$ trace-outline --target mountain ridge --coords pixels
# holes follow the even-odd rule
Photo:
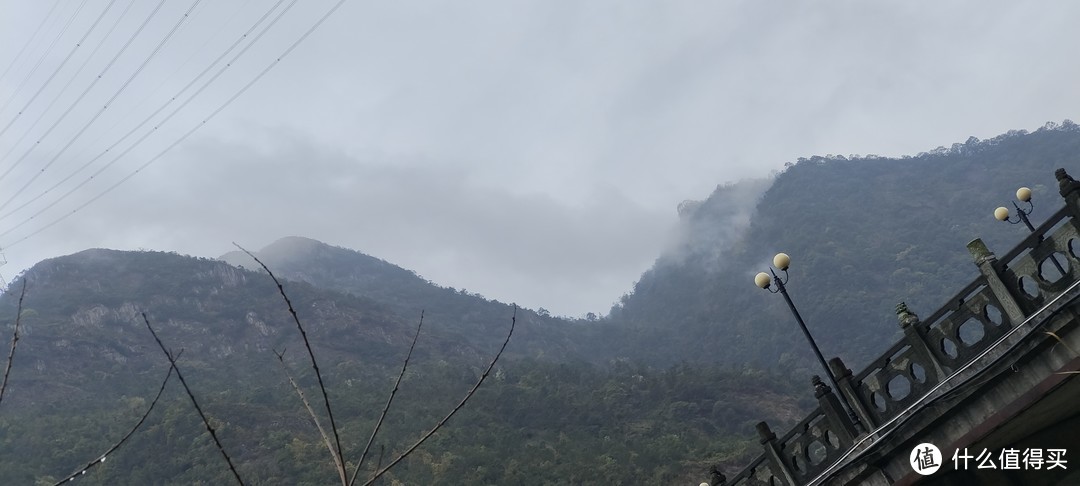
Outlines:
[[[0,484],[54,483],[60,473],[95,456],[145,409],[168,366],[142,321],[143,311],[168,347],[181,356],[178,364],[246,479],[263,484],[324,484],[332,475],[321,444],[282,375],[274,353],[285,352],[285,364],[310,393],[314,378],[294,324],[268,275],[215,260],[158,252],[93,249],[41,262],[12,284],[11,291],[28,281],[21,321],[21,336],[0,417]],[[651,477],[655,483],[684,482],[696,476],[705,455],[734,468],[747,457],[750,431],[761,410],[750,403],[765,396],[773,405],[766,414],[776,423],[792,422],[806,405],[793,398],[787,381],[778,377],[750,387],[765,375],[747,370],[683,367],[660,371],[622,360],[599,367],[570,355],[560,357],[545,340],[561,325],[559,320],[521,313],[509,350],[482,388],[450,426],[391,476],[411,482],[450,481],[477,484],[574,477],[583,482]],[[382,405],[416,326],[415,320],[371,299],[292,280],[282,280],[320,362],[347,450],[356,454]],[[478,376],[510,325],[506,314],[490,332],[475,332],[426,322],[382,440],[400,449],[452,407]],[[230,479],[185,395],[173,384],[134,441],[82,479],[87,484],[221,483]],[[0,298],[0,328],[12,328],[18,295],[10,291]],[[515,468],[476,468],[505,461],[508,454]],[[665,454],[646,457],[649,450],[665,450]],[[600,461],[612,467],[585,468]]]
[[[1019,186],[1031,186],[1037,210],[1030,216],[1036,225],[1061,206],[1054,177],[1057,167],[1080,172],[1080,127],[1067,120],[1061,124],[1050,124],[1034,132],[1014,131],[983,141],[975,139],[911,156],[896,158],[810,157],[789,165],[764,192],[746,229],[718,256],[699,251],[677,259],[661,256],[611,311],[610,320],[630,329],[628,346],[652,351],[654,362],[673,362],[664,355],[704,357],[700,362],[748,363],[778,369],[808,365],[814,361],[786,306],[752,284],[753,275],[766,269],[774,253],[783,251],[791,255],[789,292],[826,356],[840,356],[857,368],[883,350],[901,333],[892,312],[896,303],[905,301],[920,313],[930,314],[977,273],[964,244],[979,236],[994,250],[1004,253],[1024,237],[1024,232],[992,219],[993,208],[1006,204]],[[739,187],[720,187],[683,220],[683,232],[706,233],[730,219],[727,211]],[[709,352],[721,345],[728,353]]]
[[[814,405],[808,382],[817,369],[784,303],[752,285],[752,277],[781,249],[793,256],[788,289],[826,355],[841,355],[852,369],[886,349],[899,333],[892,305],[903,299],[917,313],[929,313],[978,273],[963,246],[970,237],[981,236],[993,251],[1004,253],[1025,234],[989,216],[1023,184],[1034,190],[1037,225],[1057,207],[1053,169],[1080,167],[1080,127],[1066,123],[1032,132],[1011,132],[987,141],[974,140],[907,158],[812,157],[795,162],[774,178],[719,186],[707,199],[681,205],[685,244],[659,257],[608,315],[593,321],[559,319],[522,309],[508,353],[453,427],[395,472],[407,482],[518,483],[536,481],[682,483],[699,478],[710,463],[738,469],[757,450],[752,425],[762,419],[783,430]],[[0,298],[0,328],[12,329],[19,284],[29,281],[11,384],[0,412],[0,482],[24,484],[50,480],[41,471],[67,467],[101,451],[99,441],[141,409],[167,368],[140,318],[144,311],[168,346],[183,352],[180,365],[221,427],[245,474],[265,484],[321,484],[333,476],[319,442],[278,371],[273,351],[284,351],[301,384],[312,385],[313,375],[297,352],[303,345],[272,281],[247,261],[242,269],[221,261],[165,253],[93,249],[40,262],[17,279]],[[407,270],[369,255],[300,237],[290,237],[259,252],[283,282],[311,338],[347,430],[369,430],[424,309],[425,325],[386,441],[401,443],[422,423],[439,418],[475,379],[508,328],[512,306],[436,285]],[[228,479],[184,397],[171,388],[166,402],[136,444],[85,479],[99,483],[221,482]]]

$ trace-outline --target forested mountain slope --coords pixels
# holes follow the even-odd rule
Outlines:
[[[0,299],[0,329],[12,330],[20,287],[26,282],[19,343],[0,411],[0,484],[51,484],[100,454],[126,433],[150,404],[168,366],[141,318],[145,311],[166,344],[180,355],[179,365],[246,480],[257,485],[329,484],[335,477],[325,450],[275,358],[274,350],[286,352],[286,361],[313,401],[319,394],[298,333],[269,276],[216,261],[156,252],[89,250],[39,263],[14,283]],[[626,361],[591,366],[544,341],[568,323],[521,312],[510,349],[492,375],[460,415],[389,477],[409,483],[507,484],[517,482],[544,484],[615,482],[664,484],[694,480],[707,462],[737,464],[748,457],[752,424],[763,414],[777,423],[792,423],[809,402],[795,400],[790,381],[751,370],[711,367],[656,369]],[[398,306],[293,281],[284,283],[317,353],[339,424],[346,456],[355,462],[391,388],[419,315],[401,315]],[[498,319],[463,324],[427,322],[379,442],[389,459],[452,409],[478,377],[510,326],[510,307],[451,292],[450,300],[461,298],[508,311]],[[179,385],[173,382],[138,434],[79,481],[86,484],[225,484],[232,478]],[[422,303],[435,309],[440,301]],[[760,402],[773,404],[763,412]]]
[[[742,363],[782,369],[811,362],[810,350],[782,299],[753,286],[753,275],[766,269],[777,251],[791,255],[789,291],[826,355],[844,357],[853,368],[884,350],[900,334],[892,309],[903,300],[916,312],[930,314],[977,274],[964,245],[979,236],[996,252],[1005,253],[1027,233],[1023,226],[1000,223],[991,216],[995,207],[1009,204],[1019,186],[1033,188],[1035,209],[1032,219],[1036,225],[1062,206],[1053,172],[1059,166],[1080,174],[1080,127],[1067,121],[1061,125],[1050,124],[1032,133],[1017,130],[982,142],[976,139],[907,158],[817,156],[790,164],[759,197],[747,224],[732,220],[732,210],[745,206],[748,184],[761,186],[760,180],[720,187],[706,201],[683,203],[682,230],[687,236],[682,247],[661,256],[611,312],[611,326],[624,328],[622,348],[638,350],[653,363],[680,361]],[[719,228],[727,228],[723,238],[715,238]]]
[[[280,239],[254,253],[279,276],[295,281],[377,302],[404,316],[417,317],[424,310],[426,324],[457,334],[466,340],[500,334],[513,310],[511,304],[486,299],[482,295],[440,286],[422,278],[411,271],[358,251],[339,247],[308,238],[293,236]],[[572,321],[539,314],[530,309],[519,309],[519,317],[526,326],[516,342],[514,353],[554,360],[592,360],[593,356],[577,337],[578,326]],[[260,268],[251,257],[238,250],[221,256],[220,260],[245,268]]]
[[[813,402],[807,377],[816,372],[807,346],[782,300],[755,287],[751,281],[778,250],[792,255],[790,292],[827,355],[841,355],[855,368],[885,349],[899,334],[892,306],[904,300],[917,312],[928,314],[977,274],[963,245],[978,236],[1002,254],[1023,237],[1025,229],[996,222],[990,214],[1024,184],[1034,189],[1036,225],[1060,206],[1052,171],[1060,166],[1080,174],[1080,128],[1069,122],[1030,133],[1014,131],[987,141],[973,140],[910,157],[816,157],[799,160],[774,177],[721,186],[705,200],[680,204],[682,243],[660,256],[609,315],[594,322],[554,318],[523,309],[506,356],[463,413],[388,478],[411,484],[668,484],[700,481],[707,467],[716,462],[736,468],[756,451],[752,424],[767,419],[778,430],[793,424]],[[335,478],[328,457],[272,353],[287,349],[287,361],[310,395],[314,379],[295,326],[267,275],[216,261],[167,253],[89,250],[39,263],[0,295],[0,329],[11,332],[20,285],[27,283],[19,345],[0,411],[0,484],[50,484],[97,455],[126,432],[147,407],[168,367],[139,315],[146,312],[167,344],[181,354],[180,364],[249,482],[261,484],[328,484]],[[319,356],[341,426],[346,454],[355,460],[393,383],[422,308],[427,312],[424,330],[380,444],[391,457],[453,407],[478,376],[510,325],[512,306],[428,282],[409,271],[362,253],[290,236],[258,252],[282,278]],[[128,444],[83,478],[87,484],[222,484],[231,478],[183,393],[171,383],[158,407]],[[232,253],[222,258],[251,270],[257,266],[245,256]]]

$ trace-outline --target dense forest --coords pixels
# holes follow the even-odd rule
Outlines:
[[[735,469],[758,449],[748,433],[763,414],[791,424],[801,408],[790,397],[796,391],[781,380],[757,373],[681,367],[660,371],[624,365],[608,369],[511,360],[480,391],[461,414],[415,454],[390,473],[383,484],[599,484],[668,484],[695,481],[709,465],[719,463]],[[254,388],[209,378],[198,379],[203,407],[220,420],[219,433],[249,484],[329,485],[335,476],[325,448],[283,379]],[[58,401],[5,410],[0,422],[3,433],[0,467],[5,484],[51,484],[102,452],[140,417],[154,390],[142,395],[121,395],[89,402]],[[230,484],[232,478],[182,391],[174,388],[132,441],[87,475],[92,484]],[[437,363],[418,366],[409,378],[378,441],[388,458],[438,420],[475,378],[473,370]],[[337,384],[332,395],[341,423],[344,449],[358,457],[390,384],[385,380],[362,381],[333,374],[327,380]]]
[[[751,365],[776,370],[812,364],[812,356],[782,299],[753,286],[753,275],[767,269],[775,252],[787,252],[792,258],[788,291],[827,356],[841,356],[853,369],[864,365],[901,334],[892,309],[903,300],[917,313],[929,315],[957,290],[978,274],[964,245],[974,238],[982,238],[994,252],[1005,253],[1026,234],[1026,228],[1000,223],[991,216],[996,207],[1009,204],[1019,186],[1031,187],[1035,209],[1031,221],[1037,225],[1062,206],[1054,175],[1056,167],[1080,173],[1080,127],[1067,120],[1060,125],[1051,123],[1034,132],[1015,131],[984,141],[973,139],[910,157],[831,156],[804,158],[788,165],[766,189],[759,180],[721,186],[705,200],[683,203],[683,247],[661,256],[612,310],[608,320],[625,340],[617,346],[647,352],[642,358],[656,364],[687,360]],[[752,217],[739,218],[748,198],[752,203]]]
[[[996,221],[990,215],[1022,185],[1033,188],[1036,224],[1061,206],[1052,172],[1059,166],[1080,173],[1080,128],[1068,121],[1032,132],[1016,131],[983,142],[975,139],[909,157],[820,156],[797,160],[770,178],[720,185],[707,199],[679,204],[681,244],[660,256],[605,317],[567,318],[521,308],[511,344],[489,378],[459,415],[383,480],[381,484],[663,484],[700,482],[711,464],[733,471],[758,452],[752,424],[765,419],[778,431],[796,423],[814,403],[808,378],[815,372],[809,351],[782,300],[753,286],[752,277],[780,250],[793,256],[789,289],[827,356],[840,355],[854,368],[881,352],[899,333],[892,306],[904,300],[917,312],[929,314],[977,274],[963,245],[976,236],[1003,254],[1025,231]],[[20,314],[20,338],[0,412],[0,484],[53,484],[98,455],[125,433],[146,410],[169,367],[141,319],[144,311],[172,349],[182,352],[179,363],[244,477],[253,484],[329,484],[335,477],[329,455],[278,365],[274,352],[280,350],[302,386],[311,389],[317,379],[304,361],[303,344],[271,279],[240,252],[214,260],[166,253],[89,250],[41,262],[14,281],[0,300],[0,328],[9,336]],[[380,457],[393,457],[457,403],[482,372],[510,326],[513,306],[442,286],[376,257],[298,237],[282,239],[257,253],[282,278],[319,358],[341,430],[346,460],[355,461],[393,384],[423,309],[426,321],[401,389],[377,443]],[[152,414],[131,440],[79,480],[89,484],[226,484],[232,477],[182,390],[170,383]],[[28,285],[21,314],[16,311],[22,283]]]
[[[257,484],[326,484],[335,478],[330,458],[277,363],[274,350],[284,351],[299,382],[314,395],[315,376],[303,361],[303,345],[269,276],[216,261],[158,252],[87,251],[39,263],[11,287],[27,282],[15,368],[0,410],[0,482],[7,484],[52,484],[102,452],[136,422],[151,401],[168,367],[139,315],[144,310],[166,342],[181,353],[180,364],[247,481]],[[470,484],[501,484],[529,477],[528,483],[598,482],[615,478],[625,483],[691,481],[713,462],[735,467],[754,452],[750,438],[754,423],[764,416],[779,423],[792,423],[812,402],[795,399],[797,386],[784,376],[733,366],[655,368],[633,360],[590,361],[578,356],[564,335],[586,324],[520,311],[511,349],[466,408],[419,451],[386,476],[385,484],[440,482],[453,477]],[[419,316],[394,302],[388,304],[294,280],[285,283],[321,362],[347,454],[358,455],[389,391]],[[400,392],[378,440],[388,458],[398,453],[451,409],[475,381],[509,325],[513,308],[475,295],[438,288],[412,275],[409,284],[432,287],[429,305],[442,307],[428,316]],[[223,484],[232,478],[182,390],[173,385],[133,441],[85,476],[98,484]],[[299,242],[315,252],[365,260],[370,257],[306,240]],[[10,294],[0,304],[7,330],[17,312]]]

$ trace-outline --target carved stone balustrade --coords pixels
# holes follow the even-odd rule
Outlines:
[[[860,437],[834,393],[842,393],[865,428],[871,430],[890,421],[919,401],[952,373],[970,364],[1014,328],[1024,323],[1080,279],[1080,184],[1060,168],[1056,174],[1065,206],[1050,217],[1016,247],[999,259],[978,238],[967,245],[980,275],[924,320],[901,303],[897,307],[897,318],[905,336],[861,371],[853,374],[838,357],[829,362],[840,389],[833,391],[815,376],[813,382],[819,406],[784,436],[778,439],[765,422],[758,423],[758,432],[765,452],[730,481],[719,479],[714,486],[740,485],[799,486],[811,481],[846,453]]]

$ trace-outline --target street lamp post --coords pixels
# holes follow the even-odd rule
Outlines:
[[[1022,209],[1015,201],[1011,201],[1017,213],[1017,219],[1013,221],[1009,210],[1004,206],[996,208],[994,215],[997,220],[1014,224],[1022,223],[1028,228],[1030,232],[1034,233],[1035,229],[1028,217],[1033,210],[1032,195],[1031,189],[1027,187],[1021,187],[1016,192],[1016,199],[1027,203],[1027,209]],[[1061,275],[1067,274],[1062,266],[1053,255],[1049,258]]]
[[[808,329],[798,310],[792,301],[786,289],[786,283],[788,279],[788,270],[790,263],[790,257],[785,253],[779,253],[774,256],[773,267],[769,268],[770,273],[760,272],[755,277],[755,285],[772,293],[780,293],[784,298],[804,335],[811,346],[818,360],[847,413],[852,423],[858,431],[862,432],[862,426],[844,394],[839,387],[833,374],[814,339]],[[776,268],[784,273],[782,279],[776,272]],[[773,283],[777,290],[771,289]]]
[[[1026,202],[1028,206],[1026,210],[1022,209],[1014,200],[1012,203],[1017,213],[1017,219],[1014,221],[1010,216],[1010,211],[1004,206],[997,208],[994,212],[995,219],[1012,224],[1024,223],[1031,233],[1035,231],[1035,229],[1027,216],[1033,211],[1033,204],[1031,200],[1032,190],[1026,187],[1020,187],[1016,193],[1016,198],[1023,202]]]

